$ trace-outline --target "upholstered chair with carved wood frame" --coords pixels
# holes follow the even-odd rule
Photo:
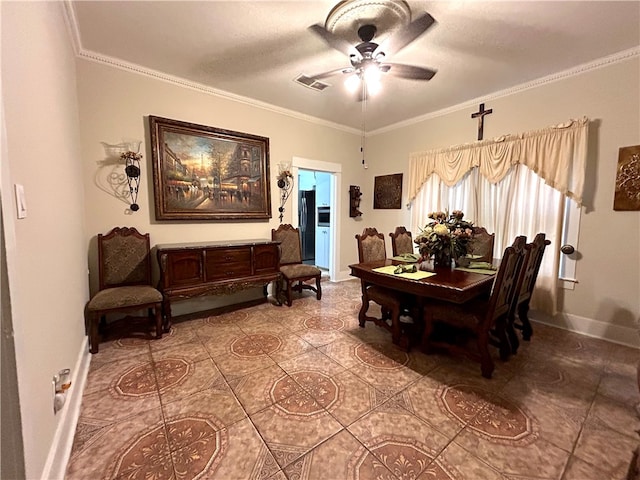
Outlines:
[[[280,302],[280,295],[285,294],[285,301],[288,306],[292,306],[292,291],[302,292],[305,289],[315,292],[317,300],[321,300],[322,295],[321,282],[322,271],[315,266],[304,264],[302,260],[302,250],[300,234],[298,229],[289,224],[282,224],[276,229],[272,229],[272,240],[280,242],[280,272],[282,276],[282,281],[276,283],[276,299]],[[315,287],[305,282],[315,279]]]
[[[414,253],[414,245],[411,232],[406,230],[405,226],[398,226],[393,233],[388,233],[391,238],[392,250],[392,255],[395,257],[404,254]]]
[[[399,345],[407,339],[401,337],[402,333],[400,321],[400,314],[410,303],[401,292],[375,285],[367,285],[365,281],[361,279],[362,299],[362,304],[359,314],[359,327],[364,327],[366,322],[370,321],[391,332],[393,342]],[[364,229],[362,234],[355,235],[357,241],[359,262],[364,263],[377,262],[387,260],[384,235],[378,232],[376,228],[370,227]],[[378,318],[367,315],[371,300],[381,306],[382,317]],[[409,344],[407,340],[405,347],[409,348]],[[391,321],[390,326],[387,320]]]
[[[507,322],[516,290],[517,283],[525,254],[524,246],[526,238],[506,248],[489,297],[478,298],[459,305],[448,302],[431,300],[426,304],[423,313],[425,325],[423,335],[423,347],[427,353],[435,349],[443,349],[451,353],[465,356],[480,363],[482,376],[490,379],[495,366],[488,345],[498,346],[501,360],[507,360],[511,352],[507,331]],[[476,342],[467,341],[460,344],[456,339],[470,337]],[[452,336],[452,330],[458,333]]]
[[[97,238],[98,250],[98,262],[99,290],[88,303],[90,353],[97,353],[100,338],[98,328],[100,321],[105,319],[107,314],[124,313],[147,310],[149,317],[155,322],[155,338],[161,338],[163,333],[162,318],[162,306],[163,296],[157,289],[151,286],[151,263],[149,234],[140,234],[135,228],[117,227],[105,235],[99,234]]]
[[[493,258],[495,238],[495,233],[489,234],[485,228],[474,226],[472,229],[471,239],[469,243],[468,253],[475,256],[474,261],[493,263]]]
[[[545,233],[538,233],[535,237],[532,243],[526,245],[527,253],[525,261],[518,280],[517,291],[510,314],[509,323],[509,327],[520,329],[522,333],[523,340],[529,341],[533,333],[532,327],[528,318],[529,305],[533,292],[545,249],[551,242],[545,238]],[[516,354],[519,343],[515,331],[510,330],[510,337],[512,352]],[[516,312],[519,322],[516,322]]]

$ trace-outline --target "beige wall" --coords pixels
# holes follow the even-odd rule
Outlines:
[[[86,237],[84,233],[84,181],[78,167],[80,159],[75,72],[75,60],[63,18],[61,3],[2,2],[2,94],[7,134],[6,155],[2,157],[4,171],[9,171],[9,178],[2,177],[2,196],[10,285],[27,478],[34,479],[41,477],[61,414],[53,415],[52,376],[61,369],[75,367],[79,353],[85,351],[83,308],[88,297],[86,258]],[[27,218],[16,220],[13,183],[24,185],[28,210]]]
[[[268,110],[233,101],[145,76],[80,59],[78,63],[78,91],[80,108],[82,157],[86,196],[86,214],[87,235],[89,239],[118,225],[134,226],[141,231],[150,233],[152,244],[191,241],[207,241],[270,238],[272,228],[278,228],[279,191],[276,185],[277,163],[291,162],[293,157],[342,164],[343,191],[361,175],[359,168],[359,135],[319,125]],[[272,218],[268,221],[240,222],[156,222],[153,206],[153,181],[147,115],[154,115],[193,123],[268,137],[270,142],[271,188]],[[106,157],[102,143],[117,144],[126,138],[143,140],[142,178],[138,201],[141,209],[134,214],[126,213],[128,205],[103,189],[108,175],[114,167],[101,166]],[[351,231],[348,227],[343,229],[340,251],[353,250],[354,235],[356,230]],[[291,198],[285,209],[284,223],[291,222]],[[91,265],[93,272],[95,263],[95,241],[91,240]],[[339,213],[343,223],[349,216],[345,205]],[[347,270],[346,260],[341,258],[340,270]],[[122,173],[122,166],[117,165],[114,171]]]
[[[340,213],[339,270],[347,271],[347,265],[356,260],[354,235],[370,224],[385,232],[410,221],[408,210],[372,210],[373,176],[405,172],[410,152],[473,141],[477,127],[469,109],[368,138],[366,156],[368,171],[360,166],[360,136],[85,60],[74,61],[62,15],[61,3],[2,2],[2,97],[6,116],[8,177],[2,175],[2,204],[13,206],[13,183],[22,183],[26,190],[29,213],[25,220],[8,219],[5,228],[16,343],[17,364],[28,478],[39,478],[51,447],[58,419],[52,413],[50,380],[56,370],[74,366],[79,352],[86,351],[82,310],[88,297],[86,270],[97,234],[118,225],[131,225],[151,234],[153,244],[182,241],[265,238],[277,224],[278,192],[271,177],[273,219],[267,222],[225,223],[160,223],[153,220],[151,172],[146,115],[150,114],[270,137],[272,174],[278,163],[295,157],[342,164],[342,207]],[[488,102],[494,113],[486,120],[485,138],[539,128],[584,115],[594,120],[589,156],[586,203],[583,211],[579,247],[582,257],[578,264],[576,289],[565,293],[563,304],[566,313],[630,328],[640,315],[640,212],[612,212],[612,202],[618,147],[640,143],[639,59],[633,59]],[[144,159],[138,213],[126,214],[127,205],[102,189],[107,171],[100,163],[107,157],[101,143],[116,144],[127,138],[142,139]],[[363,187],[362,220],[348,218],[347,190],[351,183]],[[284,222],[291,222],[291,208],[286,209]]]
[[[588,159],[579,240],[580,259],[576,265],[578,283],[573,290],[561,290],[561,308],[565,314],[634,329],[640,318],[640,212],[613,212],[613,199],[619,147],[640,144],[640,59],[637,57],[487,102],[486,108],[492,108],[494,113],[485,118],[485,138],[538,129],[584,116],[591,118]],[[372,176],[407,172],[409,153],[475,141],[477,122],[469,117],[477,110],[477,106],[403,128],[374,136],[368,142],[369,177],[364,189],[366,199],[373,188]],[[383,231],[393,231],[397,223],[409,225],[410,211],[369,210],[367,220]],[[407,199],[406,177],[403,193]]]

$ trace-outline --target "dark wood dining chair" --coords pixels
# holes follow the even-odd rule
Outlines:
[[[106,314],[123,313],[148,309],[148,316],[155,321],[156,338],[162,338],[162,294],[151,285],[151,263],[149,234],[140,234],[135,228],[117,227],[105,235],[99,234],[97,238],[98,248],[98,261],[99,291],[92,297],[87,306],[89,325],[89,338],[90,350],[92,354],[98,353],[100,337],[98,327],[101,320],[105,323]]]
[[[411,232],[406,230],[405,226],[398,226],[393,233],[388,233],[391,238],[392,252],[392,256],[396,256],[408,253],[414,253],[414,246]]]
[[[322,271],[315,266],[304,264],[302,260],[302,249],[300,233],[298,229],[289,224],[282,224],[276,229],[272,229],[272,240],[280,242],[280,272],[282,276],[282,281],[277,282],[276,289],[276,297],[280,302],[280,295],[285,294],[285,302],[290,308],[292,305],[293,296],[292,291],[302,292],[302,290],[312,290],[316,295],[317,300],[321,300],[322,295],[321,280]],[[315,280],[315,287],[305,282],[310,280]]]
[[[474,226],[472,229],[472,234],[469,242],[468,253],[475,256],[474,261],[493,263],[495,237],[495,233],[489,234],[487,230],[483,227]]]
[[[392,333],[392,341],[396,344],[400,344],[402,332],[400,322],[400,315],[404,305],[406,305],[406,299],[401,292],[375,285],[367,285],[365,281],[361,281],[362,289],[362,304],[359,314],[359,327],[364,327],[366,322],[370,321]],[[376,228],[370,227],[364,229],[362,234],[355,235],[357,242],[359,262],[364,263],[384,261],[387,257],[384,235],[378,232]],[[382,317],[378,318],[367,315],[370,300],[381,306]],[[408,340],[404,346],[408,348]],[[391,325],[386,321],[390,319]]]
[[[495,366],[488,345],[498,346],[501,360],[509,359],[510,346],[506,331],[506,323],[513,300],[519,273],[524,257],[523,244],[519,243],[515,246],[510,246],[506,248],[495,278],[490,298],[478,298],[459,305],[440,301],[431,301],[425,305],[423,315],[425,325],[423,335],[423,347],[427,353],[435,349],[443,349],[454,354],[460,354],[480,363],[482,376],[490,379]]]
[[[526,245],[527,251],[526,260],[521,271],[517,286],[517,291],[510,314],[509,325],[522,331],[523,340],[529,341],[533,333],[532,327],[528,317],[529,306],[541,264],[545,248],[552,243],[545,238],[545,233],[538,233],[535,237],[532,243]],[[516,353],[519,343],[513,332],[512,334],[516,338],[511,340],[513,353]],[[517,323],[515,316],[517,312],[518,321]]]

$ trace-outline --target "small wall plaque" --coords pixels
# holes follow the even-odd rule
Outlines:
[[[619,155],[617,169],[614,199],[614,210],[640,210],[640,145],[635,146],[623,147],[619,149]]]
[[[377,176],[374,180],[374,209],[401,209],[402,189],[402,180],[403,174],[401,173],[397,174],[382,176]]]

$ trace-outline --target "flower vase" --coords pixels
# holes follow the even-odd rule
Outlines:
[[[439,252],[434,254],[433,261],[434,267],[445,267],[450,268],[451,266],[452,257],[450,253],[442,251],[444,252]]]

